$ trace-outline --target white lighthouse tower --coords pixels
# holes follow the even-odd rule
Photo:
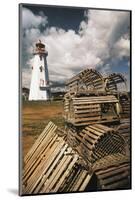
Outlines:
[[[39,41],[40,42],[36,43],[33,54],[34,56],[32,70],[32,75],[30,89],[29,100],[48,100],[50,99],[50,95],[49,78],[47,62],[47,57],[48,53],[45,49],[45,45],[39,40]]]

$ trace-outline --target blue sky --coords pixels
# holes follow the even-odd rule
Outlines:
[[[40,12],[41,16],[42,14],[48,17],[48,25],[47,23],[46,27],[50,27],[54,26],[58,28],[62,28],[67,31],[70,29],[72,29],[76,31],[78,31],[80,23],[80,21],[84,20],[85,19],[84,12],[86,9],[73,9],[66,7],[68,8],[58,7],[40,7],[34,6],[32,7],[30,6],[25,7],[32,11],[35,15],[38,15]]]
[[[22,68],[23,86],[29,87],[31,75],[31,67],[33,58],[32,51],[34,44],[40,39],[46,44],[46,48],[48,52],[48,67],[50,76],[50,80],[52,83],[57,82],[64,83],[66,80],[85,68],[94,68],[99,70],[105,76],[113,72],[120,72],[126,76],[128,84],[129,86],[130,79],[129,75],[130,69],[130,12],[123,11],[95,10],[93,9],[69,8],[47,7],[35,6],[22,6],[22,30],[23,34],[22,43]]]

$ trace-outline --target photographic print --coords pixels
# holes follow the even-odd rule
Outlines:
[[[74,7],[70,7],[28,4],[19,4],[19,34],[20,50],[19,54],[20,82],[20,131],[19,135],[20,147],[19,155],[20,169],[20,183],[19,185],[20,195],[50,194],[80,192],[105,191],[131,189],[131,99],[131,76],[131,11],[127,10],[118,10]]]

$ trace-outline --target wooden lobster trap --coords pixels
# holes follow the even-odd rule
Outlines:
[[[129,117],[130,113],[130,103],[129,96],[127,90],[126,79],[120,74],[113,73],[106,77],[104,77],[97,71],[93,69],[86,69],[81,72],[72,78],[67,81],[67,92],[64,98],[64,116],[67,123],[71,123],[75,126],[85,126],[90,124],[97,123],[119,122],[121,117],[126,118],[124,117]]]
[[[122,75],[114,73],[104,78],[100,73],[92,69],[86,69],[67,81],[67,92],[64,97],[64,114],[66,129],[62,130],[55,125],[54,123],[50,122],[49,123],[39,137],[24,159],[23,182],[23,191],[25,194],[48,193],[70,192],[77,191],[91,191],[93,187],[93,179],[96,183],[95,190],[105,190],[126,188],[130,188],[130,162],[129,158],[130,152],[130,121],[128,120],[130,113],[130,99],[128,93],[124,90],[123,92],[119,86],[120,83],[125,84],[125,80]]]
[[[119,130],[120,129],[116,130],[114,128],[110,128],[107,126],[99,124],[93,124],[95,125],[91,125],[87,126],[80,131],[77,132],[73,127],[68,129],[67,134],[67,141],[74,150],[78,152],[78,153],[83,159],[87,164],[87,166],[91,171],[91,167],[95,164],[94,163],[103,158],[109,155],[111,155],[119,153],[122,155],[127,155],[129,151],[128,151],[126,143],[126,141],[120,133]]]
[[[99,123],[103,123],[110,122],[119,121],[120,117],[119,115],[120,113],[119,106],[119,102],[117,98],[113,95],[109,95],[105,96],[94,96],[74,97],[66,96],[65,100],[64,101],[64,116],[67,123],[70,123],[74,125],[75,126],[85,126],[90,124]]]
[[[64,136],[59,136],[59,130],[56,125],[51,122],[50,121],[44,130],[38,138],[26,156],[24,160],[25,161],[24,166],[22,182],[23,180],[23,193],[28,194],[47,193],[51,193],[71,191],[84,191],[91,178],[91,176],[85,168],[83,168],[79,162],[80,156],[68,145],[64,139]]]
[[[67,87],[67,91],[71,94],[70,95],[78,94],[77,93],[89,91],[90,92],[95,91],[93,92],[100,91],[105,91],[105,87],[104,87],[105,85],[103,76],[97,71],[93,69],[85,69],[75,76],[67,81],[66,83]]]
[[[118,189],[128,189],[130,188],[131,180],[130,178],[131,174],[130,165],[130,161],[129,157],[126,156],[121,154],[122,153],[116,153],[118,154],[113,154],[105,157],[96,162],[94,166],[93,167],[94,173],[94,179],[96,179],[96,186],[97,190],[113,190],[117,188]],[[92,177],[91,182],[93,178],[93,177]]]

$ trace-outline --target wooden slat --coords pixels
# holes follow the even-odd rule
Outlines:
[[[82,105],[84,106],[79,105],[75,105],[74,108],[76,113],[78,109],[78,111],[81,110],[79,111],[84,111],[85,113],[86,109],[94,110],[97,109],[97,110],[100,109],[100,105],[98,104],[92,104],[90,105],[84,105],[86,106]]]
[[[37,159],[33,160],[32,164],[28,165],[27,168],[25,166],[24,171],[25,172],[23,178],[24,183],[31,175],[36,168],[37,167],[39,167],[37,166],[41,163],[41,159],[44,157],[45,153],[45,150],[44,152],[41,157],[40,155]],[[58,136],[56,136],[55,136],[53,141],[52,139],[52,143],[49,144],[52,145]]]
[[[115,182],[124,178],[127,178],[128,174],[129,175],[128,171],[125,171],[125,172],[121,174],[117,174],[109,178],[102,180],[101,179],[101,184],[106,185],[107,184],[111,184],[111,182]],[[121,171],[120,170],[120,172],[121,172]]]
[[[40,185],[38,185],[38,186],[34,192],[35,193],[41,192],[40,191],[40,190],[42,186],[46,181],[48,177],[48,175],[49,177],[51,173],[54,168],[56,167],[57,163],[61,158],[68,146],[67,144],[65,145],[64,146],[61,150],[58,156],[57,156],[52,164],[50,163],[51,164],[47,165],[47,169],[48,169],[46,173],[45,172],[44,170],[45,175],[43,177],[41,181]]]
[[[92,176],[92,174],[90,175],[88,174],[85,179],[84,182],[83,182],[78,190],[80,191],[84,191],[90,180]]]
[[[101,118],[101,116],[95,116],[97,117],[85,118],[78,118],[74,120],[75,123],[82,122],[93,121],[102,119]]]
[[[72,156],[70,155],[68,156],[64,156],[62,160],[61,159],[60,163],[56,169],[54,170],[52,175],[49,180],[45,185],[45,192],[49,192],[53,190],[52,189],[55,184],[57,180],[59,180],[60,175],[61,175],[69,163],[72,158]]]
[[[125,171],[130,169],[130,166],[124,166],[126,167],[122,167],[118,168],[120,167],[115,167],[115,169],[113,170],[111,169],[110,171],[102,173],[102,175],[100,174],[98,174],[98,177],[102,179],[103,178],[104,179],[108,177],[110,177],[116,175],[122,171]]]
[[[77,127],[80,126],[93,125],[96,123],[98,124],[99,123],[103,123],[101,124],[105,123],[103,124],[114,122],[119,122],[119,119],[117,118],[109,118],[111,119],[102,120],[102,119],[99,121],[94,121],[96,120],[84,122],[76,122],[72,119],[66,119],[68,123],[70,123]]]
[[[46,134],[47,135],[49,130],[54,127],[56,128],[56,126],[51,122],[49,122],[45,129],[43,131],[34,144],[26,156],[25,155],[24,161],[26,162],[30,159],[34,152],[35,150],[36,152],[36,150],[44,138],[45,136],[46,138]]]
[[[68,175],[69,177],[70,171],[78,159],[78,157],[80,156],[76,155],[75,156],[70,164],[67,168],[65,172],[61,178],[60,180],[59,178],[59,181],[55,188],[54,187],[53,192],[57,192],[60,187],[64,181],[67,177]]]
[[[37,150],[40,156],[37,157],[38,160],[35,162],[37,165],[34,164],[35,167],[30,168],[26,166],[25,170],[26,169],[28,170],[27,177],[25,177],[25,181],[26,185],[24,185],[23,193],[27,194],[31,194],[54,192],[62,191],[62,185],[66,183],[70,177],[74,168],[77,164],[79,156],[72,149],[63,139],[63,138],[58,136],[57,134],[58,130],[56,131],[55,132],[54,136],[51,141],[51,142],[46,141],[48,145],[46,145],[45,144],[45,140],[42,141],[40,145],[42,146],[41,150],[37,149],[36,148],[35,155]],[[76,182],[71,185],[68,182],[69,186],[68,191],[77,191],[81,190],[86,187],[91,177],[92,176],[89,176],[86,170],[83,170],[80,174],[78,178],[77,176]],[[42,147],[43,148],[44,144],[46,147],[43,151]],[[79,170],[82,170],[79,165],[78,164]],[[29,174],[29,171],[33,168],[33,169]]]
[[[25,161],[25,165],[24,167],[26,172],[28,170],[26,170],[29,166],[33,165],[33,162],[36,161],[34,160],[38,158],[44,149],[48,147],[46,146],[48,146],[51,139],[55,134],[56,126],[55,129],[53,129],[49,130],[48,134],[46,135],[42,141],[42,143],[41,141],[39,145],[37,145],[36,151],[34,148],[34,153],[33,151],[31,157],[29,157],[29,161],[28,159],[26,163]],[[38,141],[34,142],[38,144]],[[50,133],[52,134],[49,134]],[[39,153],[40,151],[40,154]]]
[[[104,187],[104,189],[110,189],[108,190],[112,189],[115,189],[124,188],[125,185],[129,185],[129,180],[127,179],[123,180],[121,180],[108,186]],[[129,186],[128,187],[129,189]]]
[[[74,191],[78,191],[78,190],[86,176],[87,176],[87,172],[85,171],[83,171],[80,178],[79,179],[76,184],[73,190]]]
[[[29,192],[27,193],[32,193],[40,181],[43,175],[46,171],[47,170],[49,165],[47,164],[50,162],[52,163],[55,158],[56,160],[56,157],[59,152],[61,148],[64,144],[64,141],[60,140],[59,142],[56,142],[50,150],[47,156],[44,160],[44,163],[42,159],[42,162],[33,173],[32,176],[28,179],[28,183],[26,189],[25,188],[26,193]]]
[[[80,113],[75,114],[77,113],[75,113],[74,117],[77,118],[84,118],[84,119],[88,117],[92,118],[96,116],[100,116],[102,114],[99,112],[94,112],[96,111],[89,113],[82,113],[84,114]]]

